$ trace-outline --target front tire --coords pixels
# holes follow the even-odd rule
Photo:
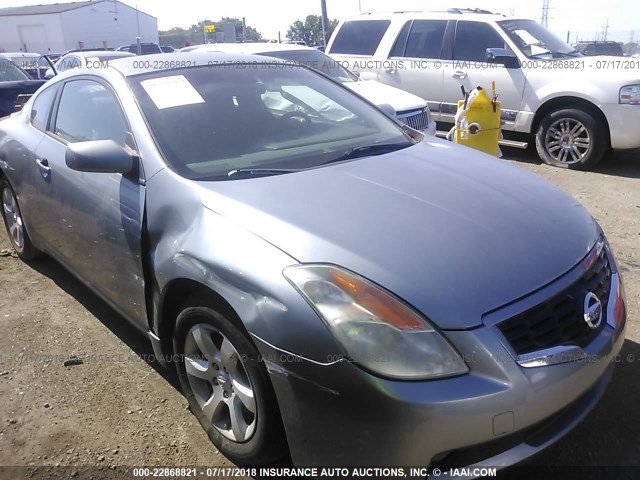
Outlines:
[[[549,113],[541,122],[537,131],[535,141],[537,151],[541,159],[546,163],[556,167],[580,170],[587,170],[593,167],[603,158],[609,147],[606,132],[606,128],[591,112],[575,108],[566,108]]]
[[[0,200],[2,203],[2,215],[8,236],[15,251],[22,260],[28,261],[38,258],[41,254],[33,245],[24,225],[23,220],[15,193],[13,189],[7,180],[4,178],[0,180]]]
[[[210,439],[220,452],[236,464],[244,466],[259,466],[277,461],[286,454],[283,428],[274,393],[265,367],[259,360],[259,353],[246,334],[231,321],[212,308],[194,305],[185,307],[177,318],[174,336],[174,351],[181,357],[176,368],[183,392],[189,402],[190,408],[208,434]]]

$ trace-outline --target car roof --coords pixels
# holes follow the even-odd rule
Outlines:
[[[291,51],[318,51],[311,47],[294,44],[277,43],[255,42],[247,42],[245,43],[227,43],[209,44],[205,45],[195,50],[202,52],[218,52],[241,53],[251,54],[272,52]]]
[[[451,11],[443,10],[437,11],[419,10],[413,11],[372,12],[363,12],[362,14],[348,18],[344,21],[381,20],[404,19],[408,20],[413,19],[444,19],[448,20],[455,19],[461,19],[479,21],[497,21],[515,18],[498,13],[479,13],[471,11]]]
[[[284,61],[264,56],[219,52],[213,52],[193,51],[191,52],[176,52],[171,54],[171,62],[167,61],[167,54],[155,54],[145,56],[143,60],[136,56],[113,60],[109,62],[109,67],[116,70],[126,77],[153,72],[175,70],[175,65],[184,62],[196,66],[209,67],[223,63],[234,63],[243,62],[255,64],[258,63],[286,63]]]
[[[2,52],[2,56],[11,58],[14,57],[26,57],[30,58],[39,57],[43,55],[37,53],[23,52]]]
[[[90,51],[72,52],[62,55],[65,57],[70,55],[74,55],[80,57],[89,58],[105,56],[108,56],[112,58],[117,57],[121,57],[123,58],[128,57],[136,55],[129,52],[123,52],[107,50],[96,50],[94,51]]]

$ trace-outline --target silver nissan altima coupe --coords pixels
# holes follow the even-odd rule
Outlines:
[[[44,252],[57,260],[149,337],[159,362],[177,371],[185,397],[215,446],[232,461],[244,465],[265,465],[289,453],[295,465],[507,466],[528,457],[562,437],[592,409],[605,390],[623,340],[626,315],[622,280],[605,236],[594,219],[576,200],[531,174],[480,153],[428,137],[399,124],[342,85],[304,66],[263,57],[189,53],[112,61],[107,68],[66,72],[44,85],[19,113],[0,121],[0,191],[4,219],[15,250],[27,261]],[[345,115],[330,117],[312,107],[318,100]]]

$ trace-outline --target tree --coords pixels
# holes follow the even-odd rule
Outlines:
[[[322,46],[326,44],[322,37],[322,20],[320,16],[316,15],[308,15],[303,23],[301,20],[296,20],[289,28],[286,35],[287,38],[292,41],[303,41],[309,46]],[[327,36],[327,40],[339,22],[336,19],[329,21]]]
[[[215,32],[222,32],[224,23],[234,23],[236,27],[236,36],[235,41],[242,42],[242,19],[224,17],[218,21],[205,20],[191,25],[187,30],[179,27],[174,27],[166,31],[159,31],[160,44],[173,46],[175,48],[180,48],[186,45],[195,45],[204,43],[204,25],[215,25]],[[245,31],[245,35],[246,41],[258,41],[262,40],[262,35],[254,28],[247,25]],[[207,34],[207,38],[210,42],[215,40],[215,34]]]
[[[636,42],[629,42],[624,45],[623,49],[625,54],[630,55],[632,55],[640,53],[640,44]]]

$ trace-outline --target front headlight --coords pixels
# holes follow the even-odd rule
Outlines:
[[[350,358],[362,367],[381,376],[407,380],[429,379],[464,374],[469,370],[460,356],[452,347],[427,321],[391,295],[367,280],[355,274],[335,266],[325,265],[298,265],[288,267],[283,271],[284,275],[312,306],[331,330]]]
[[[619,96],[619,104],[625,104],[640,105],[640,85],[629,85],[621,88]]]

